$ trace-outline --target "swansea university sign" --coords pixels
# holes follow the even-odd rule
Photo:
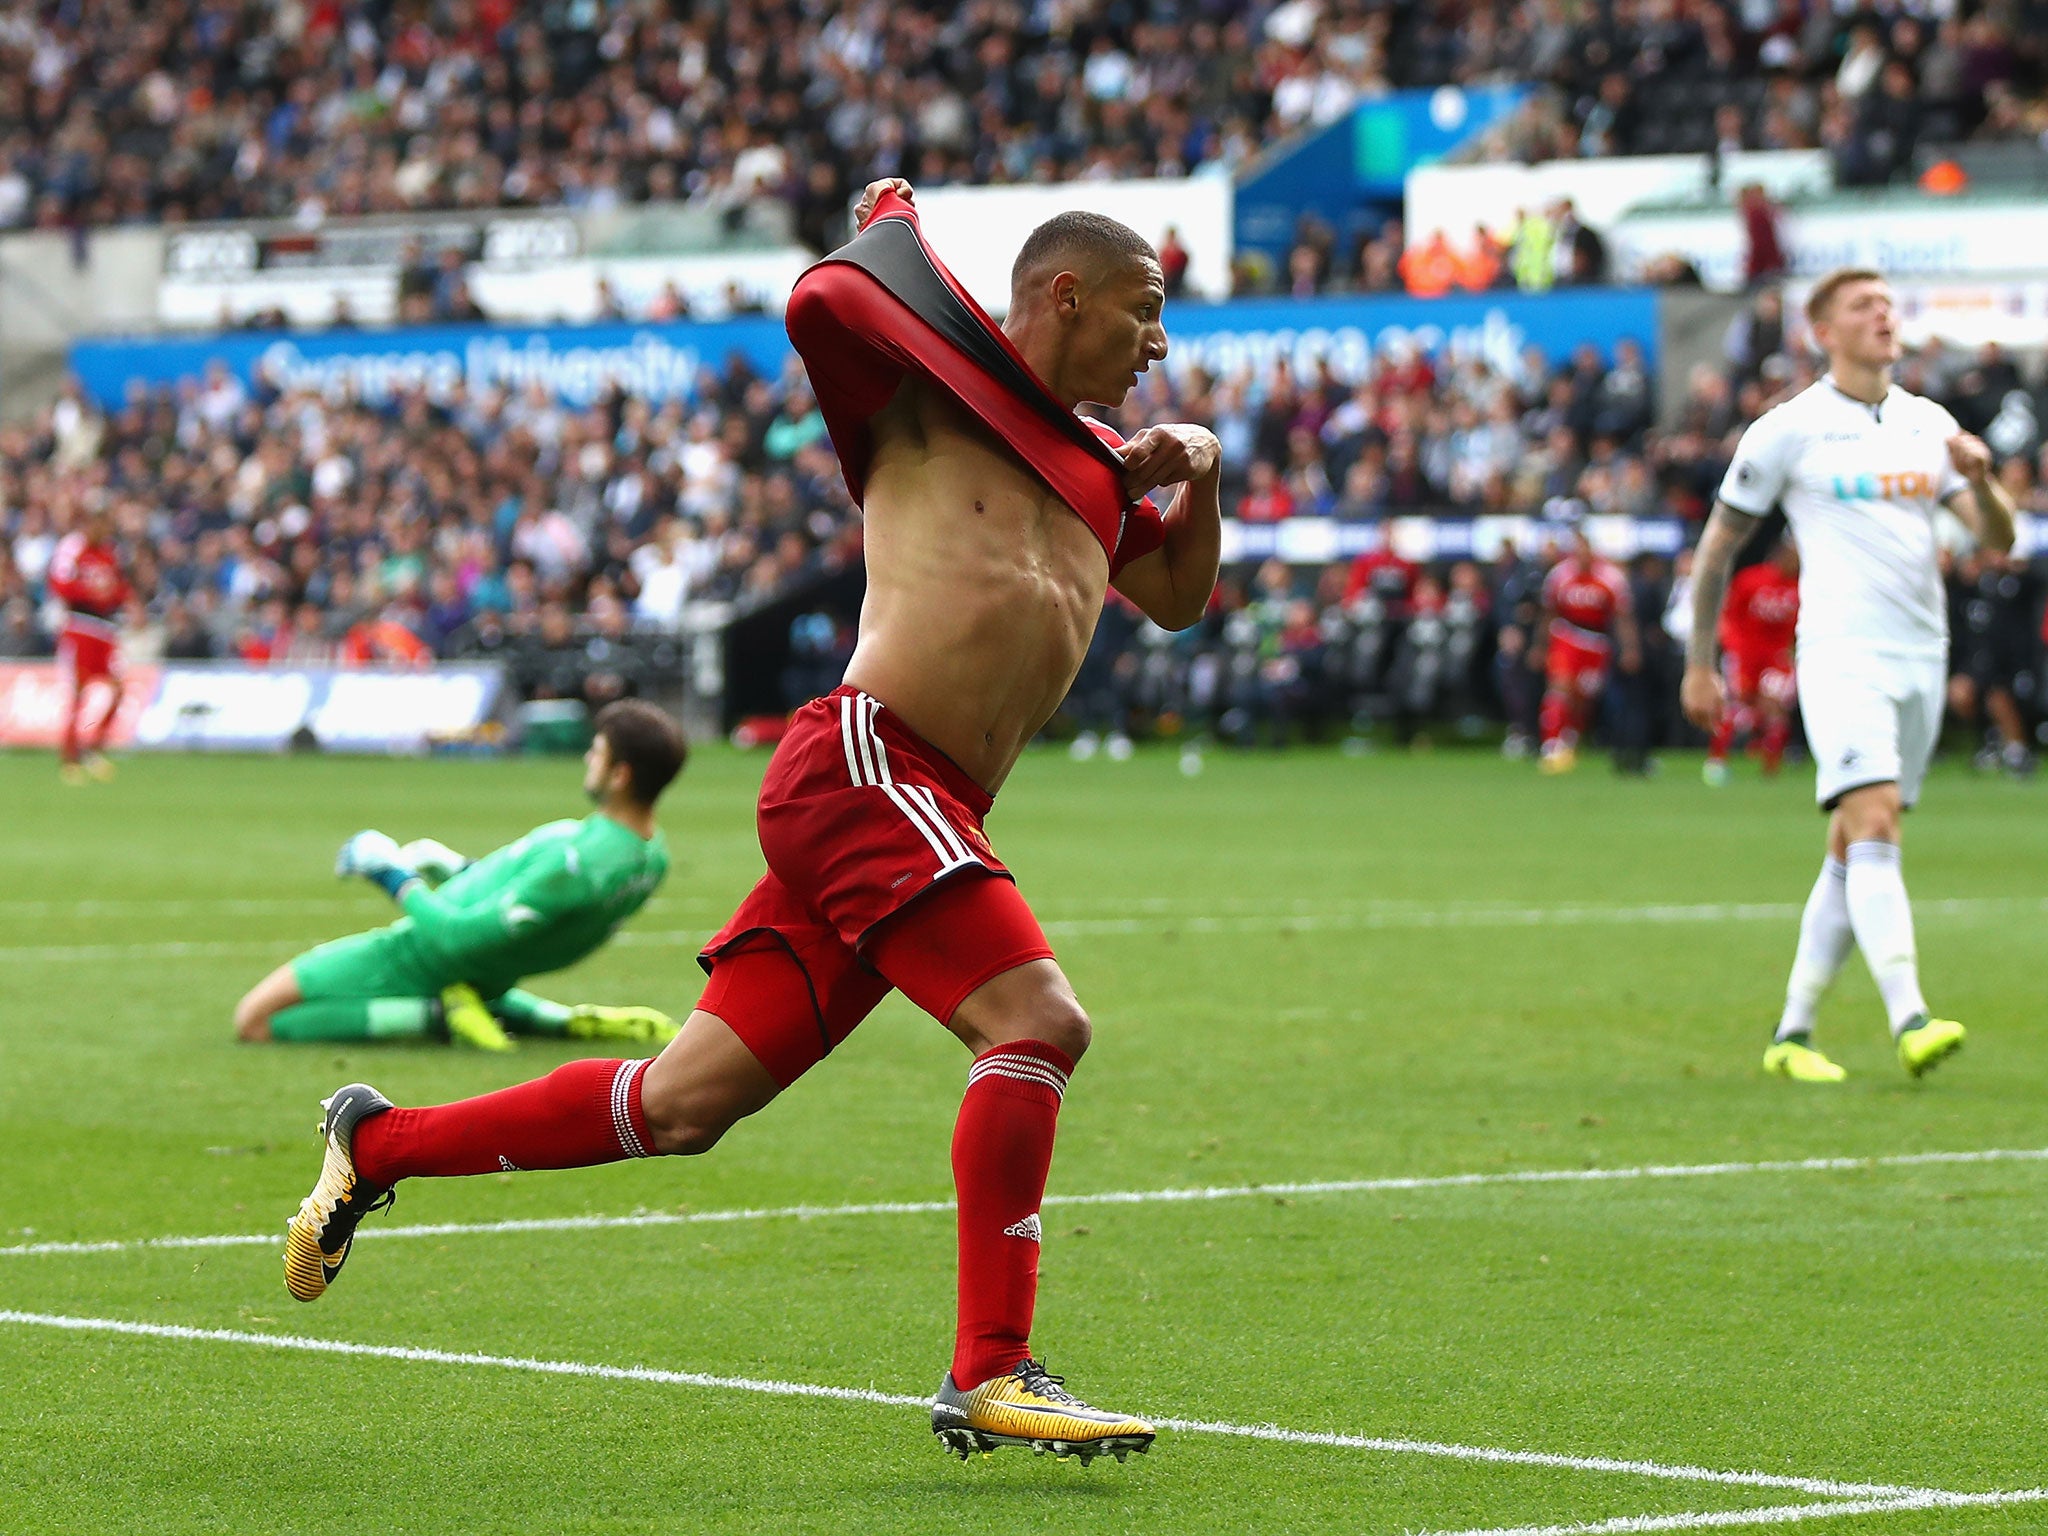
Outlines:
[[[119,406],[132,386],[163,387],[201,376],[217,362],[252,386],[310,390],[375,402],[418,392],[445,399],[457,388],[524,392],[536,385],[565,406],[584,408],[612,390],[655,401],[694,397],[705,370],[720,370],[735,354],[767,378],[778,375],[791,355],[780,318],[756,316],[720,321],[526,328],[485,325],[311,332],[232,332],[193,336],[84,340],[73,345],[71,365],[88,393],[105,407]],[[1326,360],[1339,379],[1357,379],[1378,360],[1410,353],[1480,359],[1505,372],[1533,345],[1556,361],[1586,342],[1610,356],[1617,340],[1634,338],[1654,365],[1657,348],[1657,300],[1649,291],[1601,289],[1527,295],[1504,291],[1424,300],[1399,295],[1174,303],[1169,309],[1170,372],[1198,365],[1225,377],[1247,367],[1261,374],[1280,358],[1307,374]]]

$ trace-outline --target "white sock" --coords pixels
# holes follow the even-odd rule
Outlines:
[[[1775,1035],[1778,1041],[1812,1034],[1819,1005],[1855,944],[1846,893],[1847,865],[1829,855],[1809,896],[1802,917],[1797,949],[1787,986],[1785,1007]]]
[[[1849,915],[1856,939],[1884,1001],[1894,1036],[1928,1010],[1918,982],[1916,949],[1911,909],[1901,873],[1901,852],[1897,844],[1865,840],[1848,846],[1845,888]]]

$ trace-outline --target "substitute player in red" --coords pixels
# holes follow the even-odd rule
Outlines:
[[[933,1430],[960,1455],[1005,1444],[1118,1457],[1150,1446],[1152,1426],[1078,1401],[1033,1356],[1029,1343],[1042,1234],[1039,1212],[1063,1094],[1091,1027],[1037,922],[982,829],[996,790],[1071,686],[1111,584],[1161,626],[1180,630],[1200,620],[1215,581],[1220,548],[1219,445],[1199,426],[1150,427],[1127,442],[1074,414],[1081,401],[1115,405],[1167,350],[1158,257],[1136,233],[1107,218],[1071,212],[1038,227],[1015,259],[1009,315],[999,331],[924,245],[905,182],[872,184],[859,205],[862,235],[800,279],[785,319],[821,404],[850,489],[864,507],[868,587],[846,685],[797,712],[762,782],[757,824],[769,871],[701,956],[711,980],[679,1036],[654,1061],[576,1062],[537,1082],[443,1108],[398,1109],[366,1085],[343,1087],[324,1104],[325,1164],[288,1234],[287,1286],[303,1300],[319,1296],[344,1263],[357,1222],[402,1178],[581,1166],[652,1154],[704,1152],[826,1056],[895,987],[944,1024],[975,1053],[952,1143],[958,1205],[959,1303],[954,1358],[933,1404]],[[1144,496],[1164,484],[1181,487],[1163,515]]]
[[[80,784],[89,776],[103,780],[113,777],[114,767],[103,751],[123,695],[117,617],[132,595],[113,541],[112,520],[103,512],[89,512],[82,527],[66,535],[55,548],[48,571],[49,591],[65,605],[66,614],[59,642],[59,665],[69,672],[72,688],[62,741],[60,772],[67,783]],[[105,706],[89,730],[83,726],[87,695],[93,684],[101,685]]]
[[[1640,648],[1628,580],[1619,567],[1597,555],[1582,525],[1574,525],[1569,552],[1548,574],[1543,589],[1546,688],[1539,717],[1541,735],[1540,772],[1563,774],[1576,767],[1576,747],[1604,691],[1618,650],[1621,669],[1632,673],[1640,667]]]
[[[1739,729],[1748,729],[1766,776],[1779,772],[1790,730],[1791,707],[1795,698],[1794,643],[1799,607],[1799,561],[1795,544],[1787,537],[1774,546],[1768,559],[1744,568],[1731,579],[1721,620],[1720,638],[1731,707],[1723,712],[1711,738],[1702,777],[1711,788],[1729,783],[1727,753]]]

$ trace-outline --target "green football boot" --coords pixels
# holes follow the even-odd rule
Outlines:
[[[1967,1033],[1961,1023],[1951,1020],[1923,1017],[1900,1032],[1896,1041],[1899,1062],[1911,1076],[1918,1078],[1961,1049]]]
[[[1847,1074],[1843,1068],[1812,1047],[1806,1037],[1796,1036],[1773,1042],[1762,1059],[1765,1072],[1796,1081],[1814,1083],[1833,1083],[1843,1081]]]

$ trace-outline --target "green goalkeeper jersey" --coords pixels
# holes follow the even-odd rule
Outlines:
[[[565,968],[597,950],[648,898],[667,874],[669,857],[660,835],[646,841],[610,817],[594,814],[582,819],[550,822],[465,867],[436,890],[416,881],[405,890],[399,930],[408,930],[425,957],[490,997],[525,977]]]

